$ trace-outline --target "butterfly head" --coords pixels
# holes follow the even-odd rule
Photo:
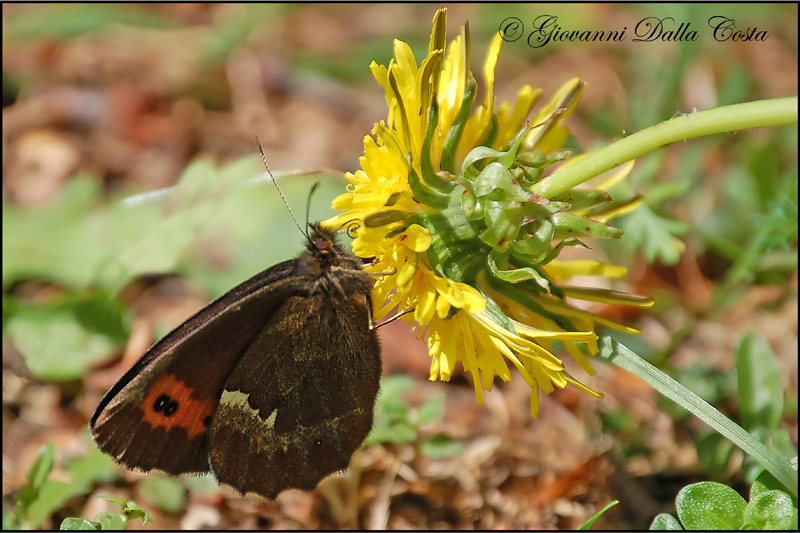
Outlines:
[[[315,276],[318,280],[316,286],[327,292],[329,288],[335,288],[335,291],[345,295],[355,292],[370,292],[374,282],[367,273],[363,271],[363,261],[350,251],[342,247],[335,242],[336,230],[328,230],[317,224],[311,224],[308,239],[307,251],[298,260],[297,268],[306,274]]]

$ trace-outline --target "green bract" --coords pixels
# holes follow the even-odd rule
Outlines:
[[[400,233],[412,223],[427,228],[433,239],[427,254],[431,269],[452,280],[473,284],[477,275],[483,273],[502,283],[511,284],[532,281],[534,290],[551,292],[551,283],[541,266],[553,261],[565,246],[585,246],[579,238],[619,238],[624,232],[612,225],[591,218],[591,209],[601,214],[612,205],[613,199],[604,189],[576,188],[549,200],[531,191],[531,186],[540,180],[549,166],[568,157],[569,152],[561,151],[549,158],[539,149],[524,149],[524,141],[533,128],[520,131],[507,151],[498,151],[485,146],[478,146],[469,152],[461,167],[461,174],[453,174],[452,157],[474,97],[472,80],[456,120],[447,134],[441,172],[434,172],[429,152],[436,130],[438,113],[437,106],[433,104],[420,162],[421,178],[409,161],[409,184],[415,201],[429,208],[406,219],[402,227],[393,233]],[[376,226],[402,220],[402,213],[385,211],[366,220],[367,226]]]

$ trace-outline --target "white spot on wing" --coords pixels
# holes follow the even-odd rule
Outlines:
[[[221,396],[220,404],[229,407],[239,409],[244,412],[260,421],[261,428],[265,433],[269,433],[273,432],[278,410],[274,409],[266,420],[263,420],[260,415],[260,410],[252,408],[249,403],[249,395],[239,391],[232,391],[224,390]]]
[[[221,396],[220,403],[227,406],[236,407],[249,412],[257,416],[258,416],[259,411],[251,408],[249,402],[249,395],[239,391],[232,391],[224,390]]]
[[[270,415],[264,423],[265,429],[270,430],[274,428],[275,421],[277,416],[277,409],[274,409]]]

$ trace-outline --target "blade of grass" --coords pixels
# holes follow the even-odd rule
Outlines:
[[[752,435],[736,424],[699,397],[621,344],[604,335],[598,342],[600,349],[598,356],[632,373],[653,387],[661,394],[685,408],[739,447],[778,479],[796,499],[798,492],[798,475],[790,466],[788,462],[782,460]]]

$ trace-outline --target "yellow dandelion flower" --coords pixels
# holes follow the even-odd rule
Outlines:
[[[615,291],[566,286],[573,276],[593,275],[614,278],[624,276],[625,268],[593,261],[561,261],[556,258],[565,246],[583,246],[582,238],[618,238],[622,232],[605,222],[636,207],[641,198],[616,203],[603,188],[576,188],[552,198],[543,198],[532,189],[550,165],[569,156],[561,148],[570,133],[564,123],[578,102],[585,84],[578,79],[569,80],[546,105],[530,114],[543,92],[526,85],[519,91],[515,102],[495,106],[494,74],[503,42],[498,34],[491,42],[482,73],[484,99],[476,104],[478,84],[470,68],[470,44],[468,26],[446,47],[446,9],[436,12],[427,56],[418,64],[408,44],[395,40],[394,57],[386,67],[373,62],[370,69],[385,91],[389,112],[386,122],[376,123],[371,135],[365,137],[361,169],[348,175],[348,192],[335,199],[332,206],[343,212],[324,223],[333,229],[359,220],[352,246],[358,256],[374,259],[367,270],[396,274],[377,277],[373,295],[378,319],[395,309],[411,311],[404,317],[427,343],[431,359],[430,379],[449,380],[459,363],[472,377],[478,403],[497,377],[507,382],[513,378],[511,367],[531,386],[531,415],[538,416],[538,389],[547,393],[570,384],[602,398],[566,372],[562,361],[553,354],[552,341],[557,340],[588,374],[595,373],[585,354],[597,354],[595,326],[602,325],[626,331],[636,331],[572,306],[571,299],[649,306],[653,300]],[[628,175],[633,165],[624,165],[608,178],[607,185]]]

